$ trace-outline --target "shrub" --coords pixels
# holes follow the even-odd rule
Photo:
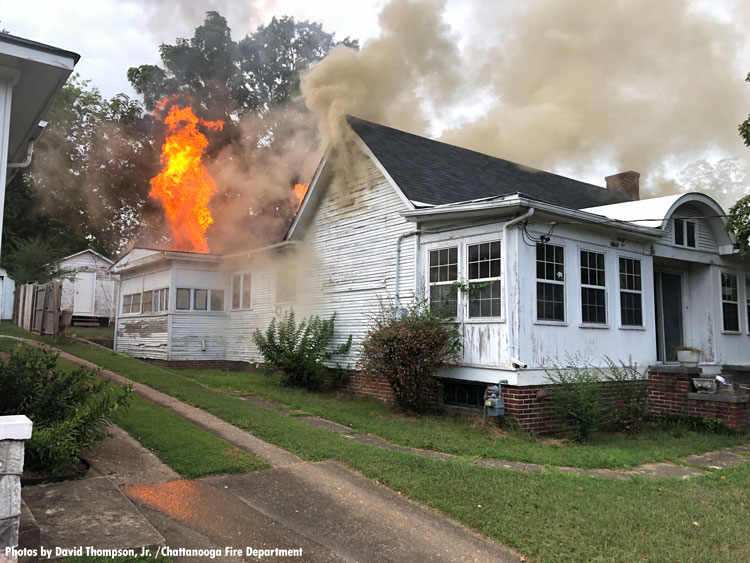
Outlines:
[[[547,377],[553,385],[548,389],[555,408],[560,414],[567,427],[573,431],[576,440],[580,442],[586,441],[594,431],[598,429],[602,413],[601,390],[597,372],[587,365],[579,367],[582,363],[580,358],[573,358],[569,367],[562,368],[557,366],[552,370],[547,372]]]
[[[33,434],[25,447],[25,464],[30,469],[54,474],[63,472],[79,463],[76,456],[78,452],[106,435],[107,415],[128,403],[131,390],[127,388],[113,388],[90,371],[83,368],[67,371],[57,368],[57,354],[49,350],[20,345],[12,351],[6,364],[0,364],[0,414],[26,414],[34,424]]]
[[[426,303],[422,301],[409,307],[403,314],[399,314],[392,308],[381,306],[381,311],[373,320],[373,325],[363,343],[362,354],[359,364],[365,374],[386,377],[392,387],[397,403],[403,408],[418,413],[426,412],[435,384],[433,377],[436,371],[450,362],[458,359],[460,348],[459,334],[455,325],[443,321],[436,315],[430,312]]]
[[[606,381],[612,382],[613,398],[615,402],[610,412],[611,417],[608,423],[611,429],[621,431],[636,431],[641,429],[648,418],[649,414],[648,396],[650,383],[648,379],[632,362],[630,357],[627,364],[621,360],[618,365],[608,357],[604,357],[609,372],[598,370]]]
[[[315,316],[304,319],[297,325],[294,312],[290,310],[278,325],[274,317],[264,335],[259,329],[254,332],[253,339],[265,361],[267,375],[271,375],[276,370],[282,371],[282,384],[289,386],[298,386],[310,389],[317,388],[326,369],[325,363],[334,356],[348,353],[352,344],[352,338],[350,334],[346,342],[334,348],[330,348],[334,333],[335,313],[328,321]]]

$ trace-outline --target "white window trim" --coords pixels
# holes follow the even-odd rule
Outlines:
[[[470,294],[467,294],[463,300],[463,304],[459,301],[458,307],[463,307],[465,313],[463,317],[465,322],[474,324],[481,323],[505,322],[506,311],[507,305],[504,301],[504,281],[502,277],[502,264],[505,258],[502,254],[502,242],[501,238],[495,238],[491,239],[484,239],[476,241],[467,241],[463,243],[464,249],[463,255],[465,259],[464,264],[460,263],[461,258],[459,255],[458,273],[459,279],[465,279],[468,284],[477,283],[483,283],[496,281],[500,282],[500,305],[501,313],[499,316],[475,317],[471,317],[469,312],[470,300]],[[500,275],[496,277],[482,278],[475,280],[469,279],[469,247],[484,244],[493,243],[495,242],[499,243],[501,248],[500,255]],[[462,277],[462,264],[466,269]]]
[[[425,249],[425,277],[427,289],[427,300],[428,306],[431,311],[431,293],[430,288],[433,286],[439,286],[451,285],[462,279],[462,244],[452,244],[447,241],[442,242],[436,242]],[[456,257],[457,279],[444,282],[430,282],[430,253],[456,248],[457,259]],[[462,307],[460,293],[458,290],[456,297],[457,301],[455,317],[446,318],[445,320],[460,322],[464,317]]]
[[[720,270],[719,275],[720,308],[722,322],[721,333],[729,335],[737,335],[742,334],[742,327],[743,323],[742,314],[740,306],[741,301],[739,279],[739,275],[730,271]],[[725,328],[723,309],[724,303],[734,303],[737,309],[738,327],[739,330],[729,330]],[[722,279],[724,275],[732,276],[736,279],[737,297],[737,301],[724,301]]]
[[[643,259],[623,254],[617,254],[616,267],[618,291],[618,304],[619,328],[623,330],[645,330],[646,325],[645,320],[645,314],[646,310],[644,302],[644,264]],[[620,259],[622,258],[640,262],[640,272],[641,290],[633,290],[623,288],[621,283],[620,268]],[[636,294],[640,295],[641,311],[641,325],[624,324],[622,316],[622,292]]]
[[[580,279],[582,268],[581,253],[584,252],[603,255],[604,275],[605,281],[604,286],[579,283],[581,289],[585,288],[603,290],[604,292],[605,318],[605,322],[599,322],[583,321],[583,306],[582,291],[580,294],[580,303],[581,321],[578,327],[585,328],[610,328],[609,292],[608,291],[607,282],[610,277],[607,271],[607,253],[602,250],[597,250],[586,247],[578,246],[578,273]]]
[[[535,313],[534,320],[534,324],[554,326],[568,326],[568,304],[567,285],[566,283],[569,271],[568,261],[567,245],[550,242],[544,244],[555,246],[559,246],[563,248],[563,265],[565,272],[563,281],[541,279],[537,277],[537,249],[536,244],[533,248],[534,286],[534,307]],[[547,319],[540,319],[538,307],[538,283],[546,283],[563,285],[563,320]]]
[[[240,272],[234,272],[231,277],[231,285],[229,299],[229,311],[248,311],[253,309],[254,301],[254,293],[253,288],[254,276],[252,271],[242,271]],[[245,276],[249,276],[251,288],[250,293],[250,303],[248,307],[243,307],[243,298],[244,280]],[[234,301],[235,277],[239,276],[239,302],[238,307],[234,307]],[[225,298],[225,311],[227,306]]]
[[[698,242],[699,226],[697,221],[689,219],[684,219],[676,216],[673,220],[673,243],[675,247],[690,249],[698,249]],[[689,246],[687,243],[688,239],[687,234],[687,225],[688,223],[692,224],[694,229],[694,238],[695,246]],[[682,221],[682,228],[683,244],[677,243],[677,221]]]
[[[193,288],[179,287],[175,287],[175,312],[182,312],[189,311],[193,310]],[[189,300],[187,308],[180,308],[177,306],[178,300],[178,295],[180,290],[184,290],[188,292],[188,298]]]
[[[140,315],[142,311],[142,291],[137,291],[127,294],[123,294],[123,301],[120,309],[121,313],[119,314],[129,316]],[[139,304],[138,311],[132,311],[132,298],[136,295],[140,295],[141,297]],[[124,312],[124,308],[125,300],[129,296],[131,304],[130,307],[131,309],[128,313]]]

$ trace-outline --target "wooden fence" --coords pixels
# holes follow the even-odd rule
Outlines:
[[[21,328],[44,335],[57,335],[60,330],[62,284],[58,280],[44,284],[26,284],[17,286],[14,298],[14,305],[13,322]]]

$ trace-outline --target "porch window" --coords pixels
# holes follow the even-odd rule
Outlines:
[[[723,324],[723,330],[730,332],[739,332],[739,306],[738,293],[737,276],[732,274],[721,273],[721,291]]]
[[[297,287],[297,273],[296,266],[292,265],[278,268],[276,274],[276,303],[287,303],[296,301]]]
[[[145,291],[143,294],[142,313],[148,313],[153,311],[153,291]]]
[[[536,244],[537,288],[537,320],[565,321],[564,309],[564,246],[548,244]]]
[[[243,309],[250,309],[252,302],[252,273],[246,273],[244,274],[235,274],[232,278],[232,310]],[[213,304],[214,294],[217,294],[217,299],[219,299],[218,294],[219,290],[212,290],[212,310],[223,310],[223,291],[221,291],[221,306],[216,308],[215,309]]]
[[[127,294],[123,296],[122,310],[122,314],[135,314],[140,313],[141,309],[141,293],[133,293],[131,294]]]
[[[155,290],[152,292],[153,296],[153,311],[156,312],[167,311],[169,306],[169,288],[163,288],[161,289]],[[145,299],[144,302],[145,305]]]
[[[468,246],[468,277],[470,281],[469,288],[469,317],[501,317],[501,241],[495,241]]]
[[[458,272],[457,247],[429,251],[429,285],[430,311],[442,317],[455,318],[457,314],[457,290],[452,284],[458,280]]]
[[[176,291],[176,310],[190,310],[190,296],[191,290],[186,288],[178,288]]]
[[[641,260],[619,257],[621,324],[624,326],[643,326],[642,295]]]
[[[688,247],[692,248],[696,248],[696,224],[695,222],[682,219],[674,219],[674,239],[675,245]]]
[[[582,250],[580,254],[582,323],[605,324],[607,320],[605,286],[605,255],[601,253]]]
[[[210,295],[210,305],[211,311],[224,311],[224,290],[211,290]]]
[[[208,306],[208,290],[204,289],[194,289],[194,310],[207,310]]]

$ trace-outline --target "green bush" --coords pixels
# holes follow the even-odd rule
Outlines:
[[[362,354],[359,364],[365,374],[387,377],[398,404],[405,409],[418,413],[425,412],[435,391],[435,381],[433,377],[437,370],[452,361],[457,361],[460,350],[460,337],[455,325],[444,321],[438,316],[430,312],[428,305],[423,301],[410,306],[402,315],[390,307],[381,307],[381,311],[373,320],[373,325],[363,343]]]
[[[561,367],[557,366],[552,370],[547,370],[547,377],[553,385],[548,389],[555,408],[560,414],[565,424],[574,434],[576,441],[585,442],[600,425],[602,413],[601,387],[597,371],[584,364],[580,367],[582,363],[580,358],[571,358],[569,367]]]
[[[607,424],[611,430],[620,431],[639,431],[649,418],[649,408],[648,397],[650,382],[646,376],[633,364],[631,359],[626,363],[620,360],[619,365],[608,357],[604,357],[609,371],[598,370],[605,380],[613,383],[612,387],[614,404],[612,409],[610,409]]]
[[[290,310],[278,325],[274,317],[265,333],[257,329],[253,335],[253,340],[265,361],[266,374],[270,375],[276,370],[281,371],[283,385],[296,386],[312,389],[319,387],[322,377],[326,370],[325,362],[334,356],[348,353],[352,344],[351,334],[346,342],[331,349],[335,323],[335,313],[328,321],[315,316],[304,319],[297,325],[294,312]]]
[[[83,368],[67,371],[57,368],[57,354],[49,350],[24,345],[20,345],[11,352],[7,363],[0,365],[0,415],[24,414],[30,418],[34,424],[32,437],[25,445],[25,464],[29,469],[53,474],[61,473],[77,464],[76,453],[104,436],[109,414],[118,408],[127,405],[131,390],[127,388],[113,388],[90,371]]]

